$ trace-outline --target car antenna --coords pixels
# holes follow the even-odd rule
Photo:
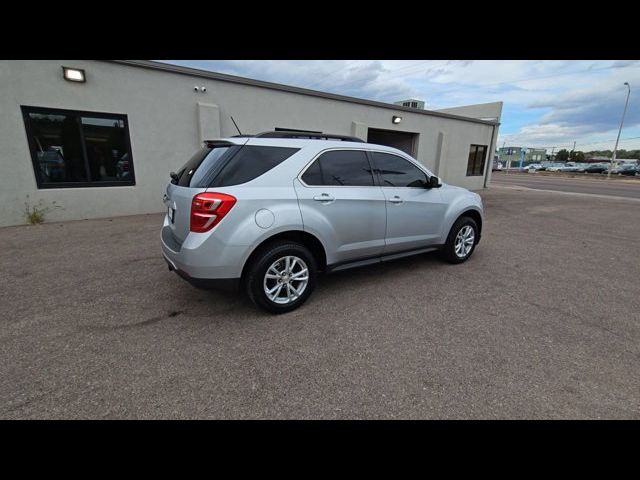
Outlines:
[[[234,124],[234,125],[238,131],[238,132],[241,136],[242,134],[240,130],[233,117],[230,114],[230,117],[232,121]]]

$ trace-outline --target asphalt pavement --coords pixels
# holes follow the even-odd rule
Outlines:
[[[632,177],[605,179],[603,174],[580,174],[574,178],[548,175],[534,173],[492,172],[491,185],[514,186],[519,186],[533,189],[610,196],[640,199],[640,180]]]
[[[160,214],[0,229],[0,300],[3,314],[0,323],[0,419],[57,418],[140,418],[297,418],[433,419],[438,418],[640,418],[640,261],[637,253],[640,228],[638,202],[498,188],[481,192],[487,209],[483,239],[468,263],[449,266],[433,253],[322,277],[313,296],[301,309],[277,317],[257,311],[242,294],[228,294],[195,289],[166,268],[159,247]]]

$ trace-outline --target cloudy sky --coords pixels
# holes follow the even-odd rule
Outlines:
[[[210,60],[169,60],[174,64],[390,103],[400,99],[415,98],[425,100],[427,110],[503,100],[504,104],[498,147],[505,143],[512,146],[571,148],[575,140],[577,150],[613,149],[627,91],[624,81],[630,83],[632,90],[619,148],[640,149],[640,61],[491,61],[357,60],[313,61],[279,60],[275,61],[257,60],[222,61]]]

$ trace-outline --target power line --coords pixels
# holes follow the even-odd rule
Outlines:
[[[583,144],[579,144],[578,146],[583,146],[596,145],[606,143],[610,143],[614,141],[615,141],[615,139],[613,140],[607,140],[596,142],[587,143]],[[640,139],[640,135],[635,137],[629,137],[622,139],[620,139],[620,142],[625,141],[637,139]]]

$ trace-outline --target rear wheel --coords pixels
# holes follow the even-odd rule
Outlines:
[[[245,286],[249,298],[259,307],[271,313],[283,313],[291,311],[303,304],[315,288],[317,272],[316,262],[310,251],[302,245],[288,241],[283,241],[272,244],[263,249],[251,260],[246,277]]]
[[[478,228],[476,223],[471,217],[463,216],[456,221],[452,227],[444,247],[441,252],[441,256],[447,261],[451,263],[461,263],[467,260],[473,252],[478,238]]]

